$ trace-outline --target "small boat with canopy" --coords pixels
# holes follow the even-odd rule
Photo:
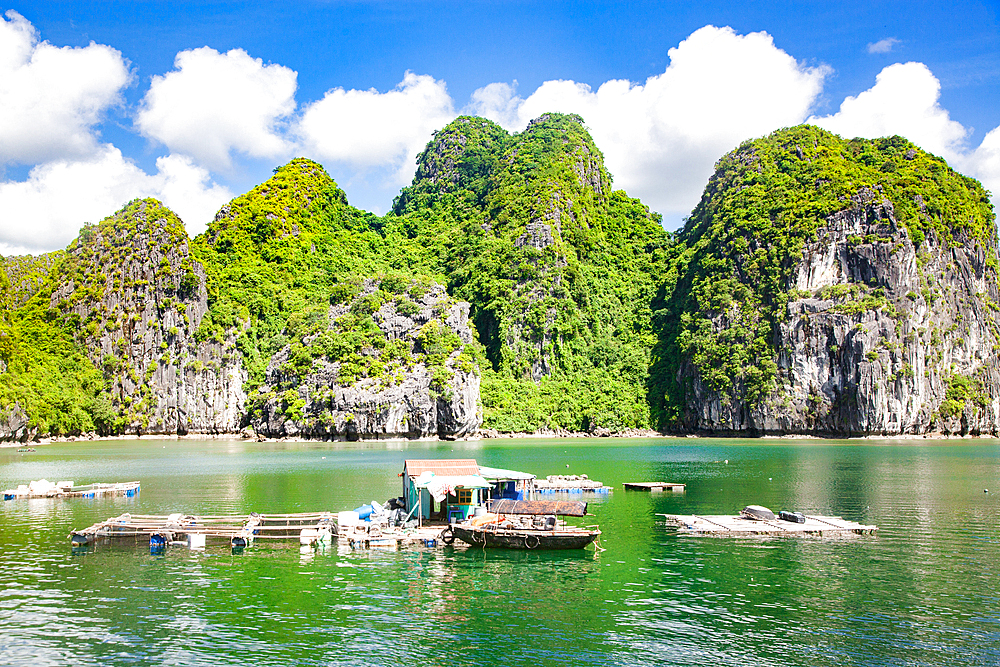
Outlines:
[[[586,515],[587,502],[548,501],[500,499],[491,501],[487,513],[471,517],[466,521],[448,526],[441,538],[447,543],[452,543],[456,538],[472,546],[526,550],[545,549],[581,549],[595,541],[602,532],[596,527],[580,527],[568,525],[557,517],[563,516],[582,517]]]

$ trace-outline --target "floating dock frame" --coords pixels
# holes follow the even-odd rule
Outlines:
[[[807,515],[804,523],[796,523],[778,519],[770,520],[758,520],[745,518],[741,516],[717,515],[710,516],[658,514],[657,516],[663,517],[668,527],[676,528],[679,533],[691,535],[734,536],[767,535],[773,536],[786,535],[802,535],[823,536],[852,534],[871,535],[877,531],[877,526],[865,525],[838,517]]]
[[[69,536],[73,545],[80,546],[105,541],[132,541],[137,544],[148,544],[154,548],[169,545],[184,545],[196,548],[205,545],[207,540],[227,542],[237,548],[249,546],[256,540],[297,539],[304,545],[333,540],[336,534],[335,514],[328,512],[317,513],[228,515],[197,516],[180,514],[162,515],[134,515],[127,513],[94,524],[86,528],[72,531]]]
[[[330,512],[309,513],[229,515],[140,515],[126,513],[72,532],[68,535],[74,547],[106,542],[130,542],[158,549],[170,546],[205,547],[207,542],[228,543],[235,548],[249,547],[259,540],[297,540],[302,545],[325,544],[337,539],[355,549],[396,548],[411,545],[436,546],[442,543],[440,537],[446,525],[428,525],[413,529],[388,528],[366,523],[338,527],[335,514]]]
[[[676,492],[684,492],[686,488],[686,484],[663,482],[634,482],[623,484],[625,490],[630,491],[659,492],[669,491]]]
[[[140,489],[140,481],[117,483],[96,483],[75,487],[72,481],[62,481],[55,484],[48,484],[40,485],[36,482],[26,485],[22,484],[15,489],[8,489],[3,492],[4,500],[50,498],[92,498],[113,496],[130,497],[137,495]]]

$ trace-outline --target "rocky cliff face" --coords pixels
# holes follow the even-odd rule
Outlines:
[[[453,438],[475,433],[483,421],[479,401],[480,378],[477,366],[471,354],[474,340],[468,321],[469,303],[451,300],[440,285],[421,285],[416,282],[391,288],[383,281],[364,280],[357,295],[347,302],[330,306],[320,331],[303,337],[301,345],[287,345],[272,358],[266,373],[266,383],[258,392],[251,420],[256,432],[270,437],[297,436],[344,439],[435,436]]]
[[[43,288],[49,273],[63,253],[58,251],[35,256],[0,256],[0,317],[25,304],[31,296]]]
[[[693,326],[687,330],[687,355],[676,374],[689,388],[684,397],[684,428],[717,433],[809,433],[821,435],[996,434],[1000,431],[1000,297],[998,292],[996,231],[989,212],[977,213],[986,199],[980,188],[923,154],[933,167],[927,174],[941,184],[950,177],[951,201],[943,201],[940,192],[920,195],[905,172],[906,188],[893,177],[922,155],[900,139],[900,146],[879,146],[878,175],[852,193],[844,191],[829,204],[835,211],[818,217],[795,250],[767,260],[785,268],[777,273],[785,299],[772,299],[777,315],[767,334],[766,362],[773,362],[773,384],[748,401],[749,389],[769,368],[749,354],[743,362],[761,375],[736,374],[720,379],[695,362],[710,355],[709,346],[731,344],[726,352],[741,355],[753,344],[733,345],[751,338],[753,322],[742,306],[758,297],[760,312],[767,312],[767,295],[744,288],[755,257],[755,236],[748,233],[730,247],[745,249],[728,274],[714,279],[733,281],[727,289],[733,299],[705,312],[709,335],[699,338]],[[816,149],[843,145],[813,127],[807,136],[778,136],[781,159],[814,160],[809,170],[850,158],[851,153],[830,157]],[[765,174],[763,151],[745,146],[731,158],[749,166],[752,173]],[[795,186],[800,199],[827,185],[815,179]],[[717,194],[737,183],[729,178],[717,180]],[[961,185],[972,208],[962,210]],[[805,158],[797,145],[808,141]],[[716,213],[732,202],[716,203]],[[781,220],[781,213],[772,209],[773,219]]]
[[[239,428],[246,398],[243,389],[245,375],[234,339],[198,340],[197,330],[208,309],[204,269],[191,257],[183,224],[156,200],[136,200],[98,225],[85,228],[77,241],[69,247],[59,285],[51,295],[49,307],[63,314],[77,329],[77,339],[84,345],[91,360],[104,372],[106,389],[125,433],[206,433],[233,432]]]

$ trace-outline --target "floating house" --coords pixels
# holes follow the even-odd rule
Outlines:
[[[427,520],[452,521],[462,521],[474,513],[476,507],[485,506],[486,498],[485,491],[490,488],[490,483],[480,475],[479,467],[475,459],[444,459],[440,460],[405,460],[402,474],[404,509],[408,516],[416,516],[422,522]]]
[[[516,471],[479,466],[474,459],[412,460],[404,461],[403,484],[404,510],[408,516],[417,517],[421,520],[461,521],[474,514],[477,508],[485,508],[490,499],[526,500],[531,498],[536,475]]]

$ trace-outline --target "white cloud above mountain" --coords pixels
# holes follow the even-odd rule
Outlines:
[[[0,21],[0,164],[34,164],[52,159],[89,156],[100,150],[94,127],[104,118],[107,110],[122,103],[121,91],[130,82],[129,68],[121,53],[111,47],[94,43],[82,48],[58,47],[39,39],[37,31],[24,17],[10,9]]]
[[[891,135],[901,135],[928,151],[952,160],[963,154],[965,140],[970,132],[960,123],[950,119],[949,113],[939,105],[940,83],[923,63],[910,62],[886,67],[877,75],[875,86],[855,96],[845,98],[837,113],[822,117],[812,116],[807,121],[846,137],[874,138]]]
[[[876,138],[891,135],[903,136],[924,149],[946,159],[953,168],[978,179],[992,192],[995,207],[1000,193],[1000,127],[995,128],[986,135],[978,147],[972,149],[967,142],[971,130],[951,118],[948,111],[940,106],[941,83],[923,63],[910,62],[887,66],[877,75],[875,85],[856,96],[846,98],[836,114],[820,117],[812,116],[807,121],[846,137]]]
[[[388,170],[393,184],[397,186],[408,184],[415,170],[414,156],[422,150],[434,132],[455,118],[454,105],[444,82],[429,76],[406,72],[401,82],[390,91],[331,89],[321,99],[307,106],[296,128],[302,151],[315,159],[347,164],[361,171],[375,169]]]
[[[164,145],[172,152],[190,156],[203,165],[213,169],[229,169],[234,152],[257,158],[287,157],[292,146],[285,137],[283,124],[296,109],[297,72],[281,65],[264,63],[238,48],[222,54],[208,46],[177,53],[173,71],[153,77],[136,117],[136,125],[143,135]]]
[[[43,252],[65,246],[73,239],[85,222],[98,222],[136,197],[157,197],[186,221],[197,220],[207,222],[222,205],[234,196],[229,190],[212,182],[209,172],[183,156],[168,156],[157,159],[157,174],[148,174],[126,158],[113,146],[105,143],[90,158],[83,160],[56,160],[34,167],[25,181],[0,182],[0,207],[5,223],[0,228],[0,254],[11,254]],[[189,234],[199,232],[188,224]]]
[[[583,117],[615,178],[615,184],[667,215],[684,216],[696,203],[717,159],[742,141],[803,120],[815,102],[830,68],[804,65],[774,45],[772,37],[763,32],[740,35],[728,27],[705,26],[669,51],[670,63],[666,70],[638,85],[622,79],[605,82],[595,92],[589,85],[570,81],[548,81],[524,99],[515,96],[514,86],[495,83],[475,91],[469,109],[510,129],[523,129],[530,119],[548,111],[579,113]]]
[[[237,48],[224,53],[205,47],[178,52],[171,71],[151,77],[136,109],[124,108],[123,92],[133,81],[128,61],[111,46],[58,47],[41,40],[33,25],[14,11],[0,21],[0,253],[49,250],[67,245],[85,221],[96,222],[137,196],[156,196],[177,212],[195,235],[233,194],[224,184],[245,177],[253,160],[282,162],[298,153],[327,164],[354,200],[356,190],[373,210],[412,179],[416,157],[435,132],[458,115],[445,81],[410,71],[390,90],[330,88],[319,100],[297,102],[297,72],[280,64],[266,63]],[[491,83],[476,90],[462,112],[480,114],[515,132],[546,111],[578,113],[586,120],[617,185],[665,215],[668,226],[676,226],[697,202],[718,158],[741,142],[807,120],[848,137],[900,134],[939,155],[995,192],[1000,191],[1000,127],[989,133],[977,148],[968,146],[970,132],[940,105],[940,82],[923,63],[892,64],[880,72],[871,88],[845,99],[835,113],[811,116],[832,70],[825,65],[803,63],[778,47],[766,32],[739,34],[727,27],[705,26],[670,50],[667,69],[639,83],[612,79],[596,87],[570,80],[550,80],[522,97],[515,83]],[[168,153],[156,159],[155,170],[145,170],[117,147],[101,140],[101,126],[116,108],[133,117],[135,130]],[[2,179],[4,165],[32,167],[22,179]],[[894,47],[876,42],[874,52]]]

